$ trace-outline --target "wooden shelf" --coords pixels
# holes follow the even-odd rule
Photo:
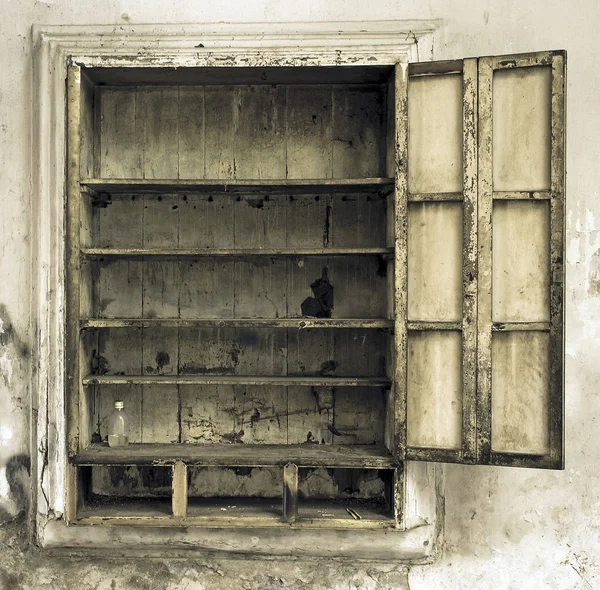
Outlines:
[[[204,248],[184,249],[130,248],[87,248],[81,250],[82,256],[86,258],[114,258],[161,257],[179,258],[184,257],[231,257],[246,258],[250,257],[323,256],[370,256],[375,255],[392,257],[394,253],[394,248],[312,248],[290,249],[214,249]]]
[[[253,524],[267,527],[316,528],[366,529],[379,528],[390,528],[395,524],[385,507],[373,502],[348,499],[338,501],[305,499],[300,501],[298,513],[298,520],[292,524],[282,522],[282,503],[280,498],[198,498],[190,497],[185,520],[185,524],[204,526],[248,526],[247,520]],[[351,508],[362,517],[356,521],[346,509]]]
[[[388,387],[392,384],[388,378],[366,377],[295,376],[243,376],[221,375],[154,375],[150,376],[142,375],[89,375],[83,378],[83,385],[125,385],[129,384],[146,385],[156,384],[165,385],[236,385],[259,386],[298,386],[321,387]]]
[[[195,179],[191,180],[173,179],[111,179],[91,178],[82,180],[80,184],[85,187],[97,192],[107,192],[111,194],[128,193],[153,193],[157,194],[172,193],[231,193],[306,194],[355,193],[363,192],[365,193],[380,192],[387,194],[394,189],[394,178],[313,179],[276,179],[272,180],[236,179],[227,180],[219,179]]]
[[[241,318],[200,318],[192,319],[164,318],[160,319],[156,318],[120,318],[116,319],[80,319],[80,329],[117,328],[126,328],[130,327],[139,328],[149,327],[154,328],[158,327],[173,328],[263,328],[334,329],[392,329],[394,325],[394,320],[381,318],[371,319],[359,318],[355,319],[313,318],[247,319]]]
[[[395,522],[380,505],[363,501],[351,500],[338,501],[322,500],[304,500],[300,503],[297,522],[289,524],[282,521],[282,503],[280,498],[249,498],[241,497],[219,498],[189,498],[186,516],[177,518],[172,515],[170,499],[148,498],[124,498],[109,497],[98,498],[78,510],[76,524],[82,525],[135,526],[196,526],[226,528],[291,528],[298,529],[307,528],[348,529],[385,529],[394,528]],[[360,515],[361,520],[355,520],[345,508],[351,508]]]
[[[74,463],[80,465],[171,465],[178,461],[191,465],[206,466],[249,467],[282,466],[290,462],[294,463],[299,467],[359,468],[390,469],[396,467],[398,463],[386,447],[375,445],[327,445],[309,444],[287,445],[235,444],[210,444],[198,445],[173,443],[175,444],[130,444],[124,447],[112,448],[105,444],[92,445],[81,451],[72,459]]]
[[[78,520],[84,521],[90,519],[89,524],[98,524],[94,520],[114,519],[119,520],[126,520],[134,518],[145,519],[167,519],[172,517],[172,503],[170,497],[160,498],[149,498],[117,497],[113,496],[103,497],[99,496],[90,503],[85,505],[78,510],[77,516]]]

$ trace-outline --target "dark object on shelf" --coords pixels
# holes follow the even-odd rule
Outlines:
[[[331,311],[334,306],[333,288],[328,279],[328,270],[325,266],[322,271],[322,276],[310,285],[314,296],[306,298],[301,305],[302,316],[307,316],[321,318],[327,318],[331,317]]]

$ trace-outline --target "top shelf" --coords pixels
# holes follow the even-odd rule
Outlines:
[[[237,193],[302,194],[361,193],[379,193],[385,195],[391,193],[394,187],[394,178],[312,179],[230,179],[191,179],[186,180],[178,179],[108,179],[90,178],[81,181],[81,186],[97,192],[106,192],[111,194],[128,193],[154,193],[158,194],[173,193]]]

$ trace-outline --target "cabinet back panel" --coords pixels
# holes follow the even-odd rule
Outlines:
[[[308,443],[352,445],[359,444],[382,444],[386,407],[384,390],[376,388],[347,387],[333,388],[317,388],[305,387],[204,385],[116,386],[93,387],[94,411],[91,439],[107,442],[107,420],[113,409],[115,400],[123,400],[130,423],[130,443],[170,443],[177,442],[202,444],[221,443],[271,444],[293,444]]]
[[[386,266],[376,256],[294,256],[289,258],[275,258],[265,257],[252,260],[216,259],[202,259],[183,261],[149,259],[143,260],[106,260],[98,263],[98,290],[94,293],[96,316],[103,318],[243,318],[328,317],[324,310],[328,305],[331,318],[387,318]],[[317,282],[333,287],[333,294],[325,306],[315,289]]]
[[[383,86],[364,84],[326,85],[168,86],[100,87],[100,175],[105,178],[235,178],[239,179],[376,177],[384,175],[386,154],[385,95]]]
[[[87,363],[95,373],[107,375],[253,375],[293,376],[386,377],[386,352],[389,335],[380,330],[362,329],[302,329],[188,328],[148,328],[98,329],[98,343]]]
[[[194,194],[180,195],[119,195],[106,207],[93,207],[90,221],[91,237],[87,239],[90,246],[104,248],[243,248],[255,249],[268,248],[310,248],[331,247],[362,248],[386,246],[386,198],[379,195],[349,194],[331,195],[296,195],[292,196],[260,194],[231,196],[223,194],[207,195]]]

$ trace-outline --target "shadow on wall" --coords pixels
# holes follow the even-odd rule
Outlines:
[[[17,520],[27,515],[29,510],[30,494],[30,456],[25,454],[13,455],[8,461],[5,468],[6,480],[8,484],[9,494],[8,498],[17,507],[11,510],[8,503],[4,505],[0,502],[0,525],[6,522]]]
[[[0,469],[5,472],[6,484],[0,480],[0,524],[18,519],[28,513],[30,501],[30,472],[31,460],[28,454],[14,454],[3,464],[6,456],[0,447]],[[30,348],[16,332],[5,305],[0,304],[0,393],[13,394],[13,368],[19,367],[23,368],[22,364],[30,355]],[[10,406],[7,400],[2,400],[2,405],[5,409]]]

